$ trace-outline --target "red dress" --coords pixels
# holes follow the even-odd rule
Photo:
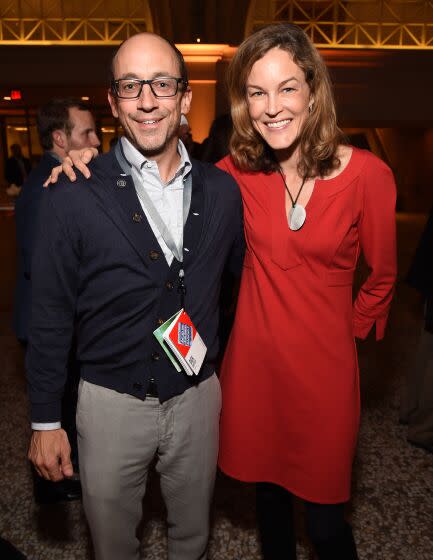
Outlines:
[[[236,179],[242,192],[247,248],[235,321],[222,366],[221,379],[223,395],[219,465],[226,474],[243,481],[267,481],[283,486],[299,497],[318,503],[340,503],[350,498],[351,471],[359,424],[359,383],[355,337],[365,338],[375,323],[377,340],[383,337],[396,275],[395,206],[395,185],[391,171],[384,163],[369,152],[354,148],[349,163],[336,178],[317,181],[307,207],[307,219],[301,231],[290,231],[285,211],[285,189],[280,175],[242,172],[235,168],[229,156],[218,164]],[[352,304],[353,274],[361,249],[370,269],[370,274]]]

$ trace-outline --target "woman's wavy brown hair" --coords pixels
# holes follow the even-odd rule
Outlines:
[[[230,151],[235,164],[240,170],[270,172],[278,170],[278,164],[273,151],[263,140],[252,124],[248,109],[246,83],[253,65],[271,49],[278,48],[288,52],[292,56],[295,63],[303,70],[307,84],[314,99],[313,107],[306,120],[298,137],[299,155],[298,172],[303,176],[325,176],[340,163],[336,155],[338,145],[343,141],[343,136],[337,125],[334,99],[329,75],[322,57],[302,29],[293,24],[275,24],[266,27],[253,34],[240,45],[229,67],[227,82],[231,105],[231,111],[234,129],[230,142]]]

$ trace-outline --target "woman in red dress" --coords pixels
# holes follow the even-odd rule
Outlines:
[[[350,498],[351,472],[359,424],[359,384],[355,337],[365,338],[375,324],[377,340],[383,337],[396,274],[395,217],[395,187],[392,173],[385,164],[369,152],[344,145],[336,121],[334,103],[328,73],[318,51],[299,27],[288,24],[267,26],[244,41],[231,63],[228,79],[234,127],[230,155],[218,164],[237,180],[243,197],[247,249],[235,321],[224,359],[221,376],[223,402],[219,466],[227,475],[243,481],[257,482],[257,511],[264,558],[274,560],[296,559],[296,541],[292,524],[292,494],[305,501],[307,530],[318,559],[349,560],[358,558],[351,529],[344,518],[344,505]],[[371,272],[352,304],[353,273],[361,250]]]

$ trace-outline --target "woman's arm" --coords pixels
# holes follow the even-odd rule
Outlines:
[[[363,183],[363,205],[361,218],[358,227],[361,247],[367,264],[370,270],[369,276],[361,287],[354,303],[353,322],[355,336],[362,339],[366,338],[373,325],[376,324],[376,339],[379,340],[383,337],[394,289],[397,271],[396,246],[396,226],[395,211],[396,189],[392,171],[381,161],[374,157],[367,162],[360,179]]]
[[[89,178],[91,174],[87,165],[91,160],[98,156],[99,152],[96,148],[87,148],[79,150],[71,150],[60,165],[53,168],[50,175],[42,186],[46,187],[52,183],[56,183],[60,174],[63,172],[72,182],[76,180],[76,175],[73,168],[75,167],[87,178]]]

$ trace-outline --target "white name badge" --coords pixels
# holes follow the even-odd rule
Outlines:
[[[161,345],[177,371],[181,372],[181,368],[189,375],[198,375],[207,352],[207,348],[188,314],[182,309],[171,317],[153,333]]]

